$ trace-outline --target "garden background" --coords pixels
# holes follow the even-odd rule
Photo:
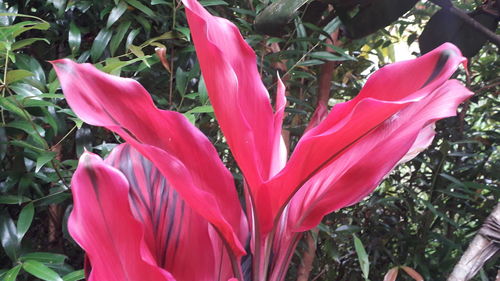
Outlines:
[[[500,198],[499,180],[500,166],[498,148],[500,137],[498,37],[497,31],[500,9],[500,1],[458,0],[453,1],[379,0],[277,0],[254,0],[238,1],[206,0],[200,2],[214,13],[235,23],[257,53],[259,71],[271,93],[275,92],[277,72],[287,87],[287,103],[284,135],[288,146],[292,149],[303,132],[316,107],[320,104],[331,106],[354,97],[371,73],[385,64],[414,57],[448,41],[455,43],[469,59],[467,72],[462,68],[454,75],[476,94],[461,106],[457,116],[437,122],[437,135],[431,147],[409,162],[401,165],[382,182],[375,192],[360,203],[327,216],[318,228],[308,233],[301,242],[286,280],[382,280],[390,269],[408,265],[427,280],[445,280]],[[49,60],[68,57],[80,62],[91,62],[105,72],[138,80],[152,95],[157,107],[181,112],[210,138],[241,187],[241,177],[215,120],[190,37],[183,6],[175,0],[110,0],[98,1],[34,0],[0,1],[0,241],[0,280],[79,280],[83,278],[83,253],[68,234],[66,224],[72,208],[70,181],[80,155],[86,149],[104,156],[122,139],[108,131],[82,123],[67,106]],[[498,257],[488,260],[473,280],[494,280],[499,268]],[[411,276],[401,271],[397,280],[413,280]]]

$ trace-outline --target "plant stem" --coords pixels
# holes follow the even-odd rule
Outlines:
[[[7,49],[6,54],[5,62],[4,67],[4,72],[2,92],[2,98],[6,97],[5,96],[5,92],[7,88],[7,74],[8,70],[9,54],[9,49]],[[0,112],[2,123],[2,125],[5,125],[5,119],[4,112],[3,108],[0,108]]]

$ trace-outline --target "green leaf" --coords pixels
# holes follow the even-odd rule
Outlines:
[[[348,59],[342,56],[338,56],[326,51],[319,51],[317,52],[313,52],[308,55],[312,58],[319,59],[327,61],[344,61]]]
[[[9,27],[13,28],[12,37],[14,38],[25,32],[33,29],[40,30],[46,30],[50,27],[50,23],[46,22],[25,21],[24,21]]]
[[[145,55],[141,48],[132,44],[131,43],[128,47],[129,50],[138,58],[144,58],[145,56]]]
[[[47,252],[34,252],[32,253],[28,253],[21,256],[19,260],[22,262],[24,261],[33,260],[46,264],[55,265],[62,265],[67,258],[67,256],[60,254],[53,253]]]
[[[6,127],[9,127],[18,129],[23,131],[30,135],[39,134],[44,137],[45,131],[43,128],[36,124],[34,124],[28,121],[20,120],[16,120],[6,124]]]
[[[31,122],[31,121],[20,120],[16,120],[11,122],[6,125],[8,127],[15,128],[21,130],[25,132],[35,140],[37,144],[38,144],[42,147],[46,147],[47,145],[46,141],[42,138],[45,136],[45,130],[40,126]]]
[[[79,28],[73,21],[70,23],[70,27],[68,35],[68,43],[72,53],[74,53],[78,51],[80,47],[81,43],[81,33]]]
[[[18,69],[14,70],[7,71],[6,84],[10,84],[12,83],[34,75],[32,72],[22,69]]]
[[[0,215],[0,235],[1,243],[7,255],[13,261],[17,261],[18,255],[20,248],[20,242],[17,234],[17,230],[13,221],[8,212],[5,209]]]
[[[122,61],[117,58],[111,58],[106,60],[106,66],[101,70],[107,73],[111,73],[113,74],[117,71],[118,71],[122,68],[129,65],[142,60],[142,59],[150,57],[151,56],[144,56],[146,57],[131,59],[133,60]]]
[[[30,201],[31,199],[27,197],[14,195],[4,195],[0,196],[0,204],[6,204],[19,205],[26,202]]]
[[[4,127],[0,127],[0,161],[2,161],[6,154],[7,149],[7,145],[8,141],[5,129]]]
[[[91,48],[90,55],[93,61],[97,61],[102,55],[111,38],[112,34],[111,30],[107,29],[102,29],[95,38]]]
[[[124,13],[127,10],[128,6],[124,1],[120,1],[117,6],[112,9],[110,13],[107,21],[106,28],[110,28]]]
[[[226,2],[221,0],[202,0],[198,2],[205,7],[220,5],[224,5],[225,6],[230,5]]]
[[[137,0],[125,0],[127,3],[144,13],[150,17],[152,17],[152,18],[156,17],[155,13],[149,8]]]
[[[355,248],[363,275],[364,279],[368,281],[369,271],[369,261],[368,256],[364,247],[360,239],[354,234],[353,233],[354,244]]]
[[[141,29],[139,28],[132,30],[127,37],[125,46],[128,50],[128,46],[132,44],[135,38],[139,33]]]
[[[47,44],[51,44],[50,43],[47,39],[43,38],[30,38],[22,40],[14,42],[11,47],[12,51],[19,49],[32,44],[33,43],[39,41],[43,41],[47,43]]]
[[[8,87],[12,90],[17,94],[22,97],[32,97],[37,96],[42,94],[42,92],[37,88],[32,85],[31,84],[18,82],[18,83],[13,84]]]
[[[41,168],[47,163],[51,161],[56,156],[56,152],[48,151],[43,153],[42,153],[37,157],[36,164],[35,172],[38,173]]]
[[[178,92],[182,95],[184,95],[185,94],[188,81],[188,72],[183,71],[182,68],[178,67],[176,71],[175,82],[176,80],[176,88]]]
[[[186,112],[186,114],[197,113],[210,113],[214,112],[213,107],[210,105],[206,105],[208,106],[198,106]]]
[[[324,61],[316,59],[311,59],[313,60],[309,60],[303,61],[297,64],[297,66],[312,66],[317,65],[324,64]]]
[[[26,233],[29,229],[31,225],[33,219],[34,213],[34,207],[32,203],[28,203],[21,211],[17,222],[17,234],[19,241],[21,241]]]
[[[118,27],[116,33],[112,38],[110,43],[110,47],[111,55],[114,55],[118,47],[122,41],[131,24],[131,21],[123,21]]]
[[[0,97],[0,107],[4,108],[4,109],[17,115],[24,119],[28,119],[29,117],[27,114],[12,101],[10,100],[14,97],[10,96],[12,97]]]
[[[151,3],[151,5],[158,5],[160,4],[171,5],[171,3],[166,1],[167,0],[152,0]]]
[[[23,69],[31,72],[35,75],[26,79],[26,80],[30,80],[33,82],[29,84],[31,84],[42,90],[45,88],[46,82],[45,72],[39,62],[34,58],[30,56],[18,53],[16,56],[16,65],[19,69]]]
[[[20,271],[21,267],[21,265],[17,265],[9,270],[9,271],[5,273],[2,280],[5,281],[16,281],[16,279]]]
[[[198,92],[199,100],[201,104],[206,104],[206,103],[208,100],[208,93],[204,79],[202,75],[198,84]]]
[[[63,279],[54,271],[48,267],[44,265],[44,264],[34,260],[27,260],[29,261],[25,261],[22,265],[23,269],[32,275],[43,280],[48,281],[63,281]]]
[[[85,278],[84,270],[79,270],[70,273],[64,276],[63,279],[65,281],[76,281],[81,280]]]
[[[328,23],[323,29],[324,33],[329,34],[333,33],[336,29],[338,29],[341,23],[338,17],[336,17]],[[325,35],[321,34],[319,37],[319,40],[323,40],[327,38]]]

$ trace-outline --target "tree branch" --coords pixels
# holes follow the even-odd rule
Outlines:
[[[464,12],[457,8],[453,6],[450,1],[444,0],[431,0],[429,1],[443,8],[444,9],[448,9],[450,13],[451,13],[463,20],[463,22],[467,24],[483,34],[493,43],[500,48],[500,36],[499,36],[468,15]]]
[[[498,203],[491,214],[488,217],[470,244],[468,248],[464,253],[447,280],[448,281],[467,281],[474,277],[474,276],[488,259],[494,255],[500,248],[500,203]]]

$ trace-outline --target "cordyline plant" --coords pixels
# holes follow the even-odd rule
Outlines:
[[[244,178],[245,210],[241,206],[231,174],[224,166],[215,149],[206,137],[180,113],[157,109],[147,91],[136,81],[102,73],[89,64],[77,64],[69,60],[58,60],[53,62],[69,105],[80,118],[91,125],[104,127],[120,135],[127,142],[116,147],[105,160],[89,152],[83,154],[72,180],[74,208],[69,220],[69,230],[73,238],[86,252],[91,265],[89,280],[110,281],[168,280],[191,281],[235,280],[274,281],[284,280],[292,256],[302,233],[318,225],[326,214],[357,202],[370,193],[397,164],[412,158],[430,144],[434,136],[434,123],[439,119],[454,115],[458,105],[472,93],[457,81],[448,79],[465,60],[455,46],[446,44],[419,58],[386,66],[372,75],[358,96],[351,101],[335,105],[329,114],[325,110],[315,118],[288,158],[281,134],[285,103],[284,86],[279,80],[274,112],[267,91],[258,74],[255,54],[231,22],[211,15],[195,0],[183,0],[202,72],[217,119]]]

